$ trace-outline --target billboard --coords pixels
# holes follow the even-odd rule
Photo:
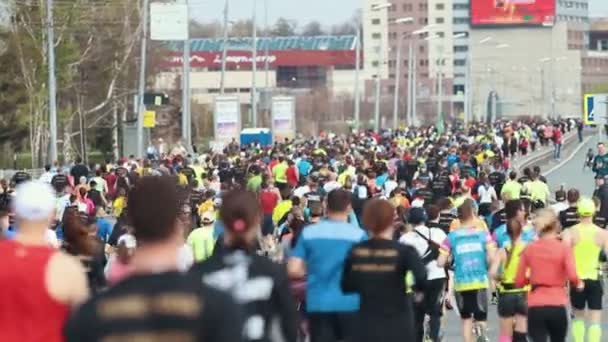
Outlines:
[[[556,4],[556,0],[471,0],[470,4],[471,10],[471,26],[478,26],[483,25],[492,26],[525,25],[553,25],[555,18]]]
[[[214,109],[214,134],[216,142],[224,142],[228,143],[232,141],[233,138],[238,141],[240,137],[241,123],[240,103],[238,97],[234,96],[218,96],[215,98]]]
[[[292,139],[295,138],[296,131],[295,124],[295,98],[287,96],[277,96],[272,98],[272,132],[274,141],[282,141],[286,138]]]
[[[175,3],[150,3],[150,36],[152,40],[167,41],[182,41],[187,40],[189,35],[188,32],[189,27],[188,14],[188,8],[187,4]]]
[[[267,61],[270,67],[289,66],[354,66],[356,63],[356,53],[353,51],[307,51],[303,50],[299,51],[269,51],[268,55],[261,51],[257,56],[256,61],[258,67],[263,67]],[[210,52],[198,51],[191,53],[190,62],[191,67],[198,68],[220,68],[222,64],[222,52]],[[229,68],[245,67],[250,68],[253,62],[252,53],[248,51],[227,51],[226,64]],[[179,52],[173,52],[164,56],[164,58],[161,62],[161,67],[166,68],[182,67],[183,53]]]
[[[586,125],[603,124],[607,123],[608,109],[608,94],[586,94],[584,97],[584,115],[583,120]]]

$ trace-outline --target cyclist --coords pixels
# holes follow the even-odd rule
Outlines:
[[[480,221],[475,214],[472,200],[467,198],[458,209],[459,222],[458,227],[450,232],[442,244],[441,254],[438,260],[438,267],[445,266],[451,254],[454,260],[454,287],[455,295],[462,322],[463,341],[468,342],[474,341],[473,334],[473,317],[476,322],[475,330],[479,338],[478,341],[488,341],[486,334],[486,328],[488,299],[487,292],[489,280],[487,266],[494,252],[495,246],[489,233],[485,227],[478,226]]]
[[[563,242],[573,250],[577,275],[584,283],[584,291],[571,290],[570,297],[575,317],[572,323],[572,333],[575,342],[599,342],[601,338],[602,285],[599,279],[599,257],[602,250],[608,251],[608,232],[600,228],[593,223],[593,217],[596,211],[594,202],[590,199],[584,198],[579,201],[578,208],[580,223],[574,226],[562,234]],[[585,308],[589,310],[585,317]],[[589,324],[586,331],[585,323]],[[589,322],[584,322],[586,317]]]
[[[506,233],[508,236],[508,240],[502,248],[500,248],[492,264],[490,272],[493,278],[497,280],[497,286],[499,293],[498,308],[498,312],[500,319],[500,333],[499,342],[526,342],[527,320],[526,322],[527,310],[526,295],[530,287],[517,288],[514,283],[516,273],[519,263],[520,255],[528,243],[523,237],[523,230],[524,224],[515,217],[509,220],[506,225]],[[525,212],[522,204],[518,201],[514,201],[507,204],[515,202],[519,205],[519,212]],[[498,275],[499,268],[502,268],[502,274]],[[512,324],[515,318],[515,330]]]

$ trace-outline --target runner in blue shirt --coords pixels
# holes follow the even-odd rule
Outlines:
[[[353,328],[352,321],[359,307],[359,295],[345,295],[341,289],[341,280],[346,257],[353,245],[366,239],[366,233],[355,225],[348,222],[348,217],[351,210],[351,193],[341,189],[337,189],[330,192],[327,197],[327,219],[304,229],[293,251],[288,264],[288,269],[291,279],[301,279],[306,277],[307,281],[306,306],[310,327],[311,341],[327,341],[348,340]]]
[[[521,233],[521,242],[528,243],[532,241],[536,238],[536,233],[533,227],[527,223],[527,217],[528,215],[522,200],[510,200],[505,205],[505,212],[507,221],[515,218],[524,227]],[[510,238],[507,232],[506,224],[501,224],[494,232],[494,239],[496,242],[498,248],[503,248],[510,242]]]

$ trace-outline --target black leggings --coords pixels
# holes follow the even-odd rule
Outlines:
[[[546,306],[542,307],[530,307],[528,310],[528,334],[532,342],[546,342],[549,337],[549,342],[565,342],[568,329],[568,315],[565,306]]]
[[[424,325],[425,315],[429,314],[429,336],[432,341],[438,341],[442,312],[443,301],[445,289],[445,279],[441,278],[428,281],[424,293],[424,298],[421,303],[416,303],[415,307],[416,341],[418,342],[422,342],[424,337]]]

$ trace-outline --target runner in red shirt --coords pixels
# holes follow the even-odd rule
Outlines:
[[[295,164],[292,160],[288,160],[288,168],[286,172],[287,181],[289,186],[293,188],[297,187],[299,182],[299,174],[298,169]]]
[[[262,210],[263,217],[262,226],[262,231],[264,235],[271,234],[274,230],[274,225],[272,219],[272,214],[280,199],[276,192],[269,188],[268,184],[266,181],[261,184],[261,190],[259,196],[260,205]]]
[[[54,219],[55,200],[53,190],[46,184],[29,182],[17,187],[17,197],[12,201],[19,228],[14,240],[5,239],[0,241],[0,281],[3,287],[0,296],[0,341],[34,341],[57,342],[64,341],[63,328],[71,308],[84,302],[88,295],[87,279],[83,267],[79,261],[50,247],[46,239],[47,231]]]

